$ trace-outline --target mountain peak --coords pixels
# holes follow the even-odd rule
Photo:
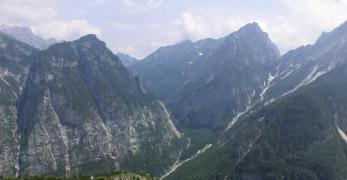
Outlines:
[[[268,39],[268,37],[267,33],[264,32],[256,22],[252,22],[254,23],[249,23],[239,29],[238,31],[234,32],[227,36],[228,38],[243,37],[250,38],[252,39],[260,37],[264,37],[264,39]]]
[[[273,51],[274,55],[279,57],[280,53],[276,46],[271,40],[266,32],[264,32],[256,22],[252,22],[254,23],[249,23],[242,27],[237,31],[233,33],[232,33],[224,38],[228,44],[233,44],[235,40],[238,40],[241,44],[248,43],[252,46],[254,47],[256,46],[263,49],[264,50],[269,50]]]
[[[98,38],[95,34],[88,34],[86,35],[85,35],[81,37],[77,40],[74,41],[75,43],[86,46],[87,47],[89,47],[97,45],[102,46],[106,46],[105,42],[104,42],[99,39]]]
[[[244,26],[240,28],[238,32],[254,33],[259,32],[263,33],[263,32],[258,24],[259,23],[253,22],[251,23],[249,23]]]
[[[85,35],[79,38],[79,40],[86,41],[93,41],[97,40],[100,41],[95,34],[88,34],[86,35]]]

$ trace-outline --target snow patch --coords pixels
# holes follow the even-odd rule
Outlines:
[[[189,149],[191,143],[191,139],[188,137],[187,136],[188,142],[186,149]]]
[[[255,91],[253,91],[251,95],[247,97],[248,101],[246,107],[246,109],[245,110],[241,112],[236,114],[236,115],[228,125],[226,129],[223,131],[225,132],[234,126],[234,124],[238,121],[240,117],[250,111],[256,103],[254,104],[252,104],[255,94]]]
[[[271,75],[273,74],[269,73],[267,81],[264,85],[264,89],[263,90],[260,94],[260,100],[261,102],[264,98],[266,93],[270,87],[271,85],[271,83],[275,78],[276,77]]]
[[[0,71],[0,80],[3,81],[6,85],[11,86],[11,85],[3,78],[9,74],[8,69],[4,69],[1,73]]]
[[[242,115],[246,114],[250,109],[252,107],[248,106],[247,106],[245,111],[241,112],[237,114],[236,115],[228,125],[226,129],[223,131],[225,132],[227,131],[234,126],[234,125]]]
[[[284,71],[281,73],[280,72],[280,76],[285,73],[287,73],[279,79],[281,79],[281,80],[286,78],[291,75],[294,71],[298,70],[301,66],[300,64],[296,64],[293,69],[288,70]],[[293,65],[289,66],[292,67],[292,66]]]
[[[335,66],[335,65],[333,62],[326,70],[318,71],[319,67],[318,65],[315,65],[311,72],[298,84],[291,90],[282,94],[281,97],[292,93],[299,89],[299,88],[307,85],[311,83],[321,76],[332,70]]]
[[[336,128],[337,128],[339,134],[343,140],[347,143],[347,135],[343,132],[345,131],[341,130],[337,124],[338,123],[334,123],[336,124]]]

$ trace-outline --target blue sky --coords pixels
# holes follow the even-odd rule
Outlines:
[[[328,31],[347,20],[347,0],[225,0],[72,0],[1,0],[0,9],[1,15],[0,24],[29,26],[37,34],[45,38],[54,37],[58,39],[72,40],[88,33],[94,33],[102,40],[106,42],[109,48],[115,52],[122,51],[139,58],[144,57],[159,47],[179,42],[185,39],[196,40],[209,37],[216,38],[227,35],[250,22],[258,22],[262,29],[269,33],[270,37],[278,46],[282,53],[299,46],[314,42],[317,37],[324,31]]]

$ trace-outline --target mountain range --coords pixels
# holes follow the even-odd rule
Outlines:
[[[157,96],[168,104],[180,130],[188,134],[192,141],[191,147],[186,156],[210,143],[209,149],[195,158],[184,161],[188,157],[183,157],[180,166],[166,179],[292,179],[346,179],[344,171],[346,151],[343,116],[327,107],[343,108],[344,86],[344,65],[346,61],[346,47],[347,23],[343,24],[331,32],[322,34],[315,44],[298,48],[280,56],[276,48],[255,23],[244,26],[238,31],[218,40],[208,39],[193,43],[185,42],[172,46],[162,48],[129,69],[138,74],[146,87],[154,92],[158,91]],[[199,62],[199,67],[205,64],[204,68],[187,70],[183,63],[189,64],[192,62]],[[209,42],[203,45],[208,49],[195,52],[184,52],[191,47],[200,47],[200,42]],[[196,61],[191,61],[192,54],[202,55],[207,54],[211,56],[197,58]],[[188,72],[189,76],[180,79],[176,74]],[[183,55],[176,61],[174,54]],[[162,72],[169,72],[174,69],[164,77]],[[247,31],[252,33],[247,37]],[[332,99],[339,99],[338,103]],[[325,78],[324,83],[319,81]],[[239,38],[241,43],[236,43]],[[340,82],[341,86],[336,87]],[[217,56],[212,56],[216,52]]]
[[[128,55],[120,53],[115,55],[94,35],[86,35],[77,40],[57,43],[44,50],[39,50],[23,40],[0,33],[0,111],[0,174],[9,175],[93,175],[126,169],[135,172],[152,174],[163,179],[212,179],[257,180],[267,179],[290,180],[314,179],[325,180],[347,180],[345,168],[347,164],[347,116],[345,111],[347,104],[347,22],[328,33],[323,33],[314,44],[300,47],[281,56],[276,46],[257,23],[251,23],[224,37],[217,39],[204,39],[194,42],[187,40],[177,44],[160,48],[142,60],[137,60]]]

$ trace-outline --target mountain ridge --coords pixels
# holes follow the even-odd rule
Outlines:
[[[58,42],[59,41],[53,38],[49,39],[44,39],[36,35],[32,32],[30,28],[26,27],[18,26],[10,26],[6,25],[2,24],[4,25],[0,25],[0,32],[1,32],[18,40],[26,43],[38,49],[42,50],[47,48],[51,45]]]
[[[200,40],[194,43],[190,41],[186,41],[170,46],[160,48],[152,54],[146,57],[145,59],[130,67],[131,71],[138,75],[146,87],[160,98],[170,105],[176,103],[179,108],[187,108],[176,102],[178,98],[188,99],[184,95],[190,96],[202,86],[212,80],[217,74],[220,70],[229,66],[234,70],[240,68],[235,64],[243,65],[247,68],[252,66],[251,63],[257,63],[253,66],[261,66],[258,68],[265,68],[266,64],[275,64],[279,55],[277,48],[268,37],[267,33],[263,32],[257,23],[251,23],[241,28],[237,31],[219,39],[206,39]],[[251,54],[258,53],[257,55],[250,55],[250,57],[241,57],[246,54]],[[266,73],[262,84],[267,80],[268,73]],[[226,73],[231,73],[227,69],[224,76],[227,77]],[[263,56],[262,52],[269,55]],[[181,119],[177,114],[176,118]],[[270,63],[266,62],[269,58]],[[243,59],[236,58],[238,56]],[[175,115],[175,110],[172,111]]]

